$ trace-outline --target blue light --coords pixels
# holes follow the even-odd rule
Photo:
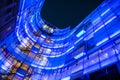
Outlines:
[[[94,31],[96,32],[103,28],[104,26],[104,24],[102,25],[98,28]]]
[[[111,38],[119,34],[120,34],[120,30],[117,31],[111,35],[110,34],[110,38]]]
[[[17,72],[16,74],[22,77],[24,77],[24,75]]]
[[[71,72],[72,74],[83,69],[83,65],[81,65],[82,64],[84,63],[81,63],[80,65],[76,66],[72,67],[73,69]]]
[[[92,33],[84,38],[85,41],[90,39],[94,36],[94,32],[92,32]]]
[[[32,26],[30,26],[34,29],[33,30],[37,32],[36,28],[33,24],[33,22],[34,16],[32,16],[30,21]]]
[[[67,52],[71,51],[74,47],[75,46],[72,47],[65,52]]]
[[[104,67],[113,63],[117,61],[116,55],[115,57],[114,55],[113,57],[107,59],[101,62],[101,67]]]
[[[25,24],[25,30],[30,39],[32,39],[35,43],[37,41],[36,38],[34,39],[35,38],[31,36],[29,32],[29,27],[28,29],[27,24]]]
[[[85,54],[86,53],[82,52],[80,53],[76,56],[73,58],[78,59],[81,57],[85,55]]]
[[[101,16],[104,16],[109,10],[110,12],[110,8],[108,9],[101,14]]]
[[[92,66],[87,68],[84,70],[84,74],[86,74],[96,70],[100,68],[99,64],[94,64],[96,65],[92,65]]]
[[[106,22],[105,21],[105,25],[106,25],[116,18],[116,16],[114,16]]]
[[[81,30],[76,36],[78,37],[82,36],[85,32],[85,30]]]
[[[81,38],[77,40],[74,44],[76,44],[82,40],[83,38],[82,36]]]
[[[4,65],[1,66],[2,69],[7,71],[9,69]]]
[[[93,22],[93,25],[96,25],[99,21],[100,23],[100,17],[96,18]]]
[[[102,40],[95,45],[98,46],[107,41],[109,39],[107,38],[106,38]]]
[[[32,67],[37,67],[37,68],[49,70],[54,69],[62,68],[64,65],[64,64],[58,66],[52,67],[48,67],[42,66],[35,64],[31,64]]]
[[[46,36],[42,34],[41,35],[42,38],[46,38]]]
[[[106,22],[104,22],[106,23],[100,26],[100,27],[95,30],[95,32],[99,31],[101,29],[106,25],[116,18],[116,16],[114,16]]]
[[[118,58],[120,61],[120,55],[119,53]]]
[[[21,39],[19,33],[19,26],[16,26],[17,31],[16,32],[17,37],[19,41],[20,43],[21,41]]]
[[[60,80],[70,80],[70,76],[66,77]]]
[[[25,0],[23,0],[23,1],[23,3],[21,3],[22,1],[20,3],[23,5],[20,7],[22,7],[21,10],[22,11],[24,7],[25,3]]]

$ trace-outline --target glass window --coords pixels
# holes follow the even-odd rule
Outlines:
[[[108,58],[108,53],[104,53],[102,49],[101,52],[99,54],[100,61],[102,61]]]
[[[95,47],[95,45],[94,38],[91,38],[91,39],[87,41],[87,46],[86,44],[87,50],[89,50]]]
[[[35,54],[30,52],[29,55],[30,57],[35,58],[36,55]]]
[[[28,69],[28,65],[23,63],[21,67],[23,70],[27,70]]]

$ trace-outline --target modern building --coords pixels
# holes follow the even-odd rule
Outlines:
[[[12,0],[7,3],[3,1],[3,4],[10,5],[6,8],[1,8],[1,12],[3,9],[4,13],[0,13],[0,14],[3,18],[1,18],[0,29],[0,80],[120,80],[120,24],[120,0],[104,0],[98,7],[73,29],[69,27],[63,29],[59,29],[59,28],[41,18],[41,14],[40,13],[44,3],[44,0]],[[7,25],[7,21],[10,22],[12,23],[8,24]],[[4,16],[1,15],[7,14]]]

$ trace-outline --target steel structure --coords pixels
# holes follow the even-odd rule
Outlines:
[[[89,74],[93,72],[116,63],[119,62],[120,58],[120,0],[105,0],[88,16],[73,29],[70,29],[70,27],[64,29],[60,29],[53,25],[47,22],[41,18],[40,12],[44,3],[44,0],[20,0],[20,6],[18,14],[16,23],[16,27],[13,32],[3,40],[1,41],[0,46],[0,71],[1,79],[20,80],[54,80],[69,80],[74,78],[73,74],[79,73],[79,77],[85,75]]]

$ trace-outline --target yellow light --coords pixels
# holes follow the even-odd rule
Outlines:
[[[53,33],[54,29],[53,28],[49,28],[51,33]]]
[[[49,25],[48,27],[45,23],[43,26],[43,28],[49,28]]]

